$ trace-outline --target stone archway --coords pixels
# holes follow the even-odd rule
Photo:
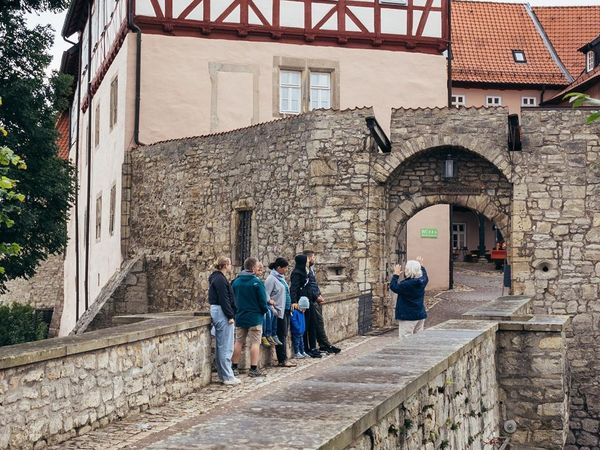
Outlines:
[[[478,153],[462,147],[442,146],[422,150],[405,159],[392,170],[385,184],[385,189],[387,216],[385,231],[386,238],[382,256],[387,261],[395,260],[400,238],[400,231],[415,214],[428,207],[440,204],[447,204],[468,208],[483,215],[496,224],[510,246],[511,230],[512,185],[503,171]],[[448,180],[442,176],[443,165],[449,154],[457,166],[457,177]]]

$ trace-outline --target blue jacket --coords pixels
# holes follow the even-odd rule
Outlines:
[[[424,319],[428,316],[425,309],[424,298],[425,288],[428,282],[428,276],[425,268],[422,266],[422,276],[418,278],[409,278],[399,281],[399,275],[393,275],[390,284],[390,288],[394,293],[398,294],[395,311],[395,316],[396,320],[419,320]]]
[[[305,314],[298,310],[292,310],[290,324],[291,322],[291,331],[293,336],[303,335],[306,329],[305,320]]]
[[[267,296],[264,284],[260,279],[253,274],[242,271],[232,283],[236,305],[235,326],[241,328],[250,328],[262,324],[264,314],[268,311],[267,304]]]

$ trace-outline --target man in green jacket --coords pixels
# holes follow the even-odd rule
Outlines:
[[[248,376],[253,377],[259,377],[267,374],[258,368],[258,364],[262,331],[263,316],[267,311],[267,296],[264,284],[255,274],[258,263],[257,258],[249,257],[244,262],[244,269],[232,283],[236,305],[236,314],[235,318],[236,330],[236,340],[232,357],[232,364],[234,373],[238,373],[238,365],[242,351],[246,344],[250,345],[250,362],[251,366]]]

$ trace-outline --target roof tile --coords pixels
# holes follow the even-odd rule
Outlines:
[[[526,9],[524,4],[515,4],[474,1],[456,0],[452,3],[453,81],[493,83],[567,85],[568,81],[552,58]],[[513,57],[513,50],[523,50],[527,63],[516,63]]]

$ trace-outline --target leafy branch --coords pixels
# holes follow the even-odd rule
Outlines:
[[[577,108],[583,106],[596,106],[600,107],[600,99],[593,98],[586,94],[574,92],[572,93],[567,93],[562,99],[567,100],[572,104],[573,108]],[[590,124],[596,121],[600,120],[600,111],[597,111],[590,114],[586,121],[589,125]]]

